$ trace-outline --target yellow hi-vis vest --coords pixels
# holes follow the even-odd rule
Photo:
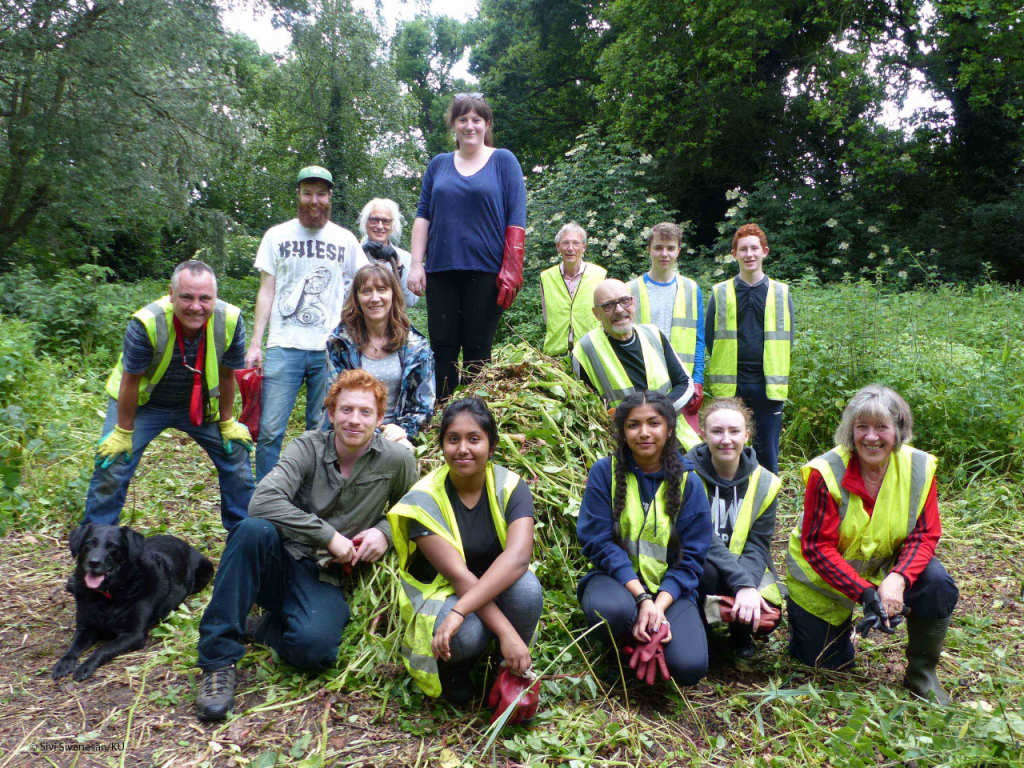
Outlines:
[[[836,447],[803,466],[802,474],[805,485],[812,469],[820,472],[833,499],[837,503],[840,522],[838,549],[842,556],[862,578],[876,585],[880,584],[891,568],[904,541],[915,528],[935,475],[937,458],[905,444],[899,451],[892,454],[871,515],[866,512],[861,498],[841,487],[850,456],[846,447]],[[849,618],[856,603],[828,585],[802,556],[801,537],[803,515],[791,534],[787,560],[787,583],[791,598],[805,610],[835,626],[839,626]]]
[[[688,375],[692,376],[696,358],[699,289],[696,282],[686,277],[677,274],[675,279],[677,287],[670,331],[669,340]],[[650,298],[645,282],[642,276],[626,284],[638,307],[636,318],[638,323],[651,324]]]
[[[767,399],[785,400],[788,395],[791,344],[792,340],[792,320],[789,310],[789,288],[787,284],[770,279],[764,315],[764,346],[763,363]],[[730,397],[736,395],[738,364],[738,339],[737,302],[734,281],[730,280],[715,285],[712,290],[715,300],[714,341],[710,360],[707,365],[706,378],[714,397]]]
[[[560,264],[545,270],[541,274],[547,320],[546,334],[543,349],[544,353],[553,356],[565,355],[569,350],[570,329],[575,342],[588,332],[599,327],[600,323],[593,313],[593,295],[597,286],[606,278],[606,270],[595,264],[585,263],[574,295],[570,297],[560,270]]]
[[[657,593],[662,579],[668,568],[668,549],[672,526],[672,518],[667,508],[665,482],[661,483],[645,516],[640,495],[638,482],[633,472],[627,471],[625,475],[627,484],[625,505],[619,520],[624,549],[628,553],[634,569],[652,593]],[[612,457],[612,472],[611,497],[615,498],[615,458]],[[681,489],[685,488],[689,473],[685,472],[681,479]]]
[[[465,560],[465,554],[454,511],[445,490],[445,480],[449,471],[446,465],[436,469],[417,482],[409,492],[388,513],[394,544],[399,560],[401,590],[399,594],[400,613],[406,626],[401,645],[401,654],[407,670],[422,690],[429,696],[438,697],[441,692],[437,663],[431,652],[431,647],[437,615],[447,598],[456,593],[450,583],[439,573],[431,584],[425,584],[412,577],[408,571],[410,561],[417,548],[409,536],[410,521],[416,521],[452,545]],[[503,548],[506,542],[505,507],[520,478],[518,474],[489,462],[486,469],[485,490],[497,535]]]
[[[729,551],[737,557],[742,555],[753,522],[768,509],[780,490],[782,483],[778,476],[758,465],[748,479],[747,490],[742,500],[733,529],[733,533],[728,546]],[[768,602],[776,606],[782,606],[782,596],[774,573],[769,564],[757,588],[762,597]],[[707,493],[710,499],[712,490],[705,484]]]
[[[614,408],[626,397],[637,391],[614,351],[602,327],[589,332],[577,342],[573,350],[573,365],[578,377],[580,369],[584,370],[592,383],[601,390],[599,394],[607,407]],[[654,325],[636,324],[633,328],[639,339],[647,376],[647,389],[667,395],[672,389],[659,330]],[[677,417],[676,436],[686,451],[702,442],[681,414]],[[677,414],[684,404],[676,402]]]
[[[138,406],[145,405],[167,369],[177,351],[175,330],[173,323],[173,304],[167,295],[147,305],[132,315],[144,325],[154,350],[152,362],[141,378],[138,396]],[[209,396],[207,405],[206,420],[219,420],[219,374],[220,362],[234,337],[241,312],[240,308],[217,299],[213,315],[206,325],[204,376]],[[119,356],[117,363],[109,376],[105,386],[106,392],[117,401],[123,369],[123,358]]]

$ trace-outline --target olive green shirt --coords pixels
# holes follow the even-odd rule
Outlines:
[[[390,545],[392,538],[390,525],[385,516],[388,509],[400,500],[418,479],[416,462],[409,449],[375,435],[365,453],[357,459],[347,480],[338,469],[333,431],[310,430],[293,440],[283,452],[277,465],[258,485],[251,499],[248,510],[250,515],[272,521],[281,536],[286,549],[295,559],[328,555],[326,548],[336,532],[349,538],[373,526],[384,533]],[[322,571],[321,579],[336,582],[336,575]]]

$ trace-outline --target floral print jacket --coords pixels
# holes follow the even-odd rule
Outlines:
[[[410,328],[406,344],[398,350],[402,371],[401,391],[397,395],[393,423],[405,430],[410,439],[416,436],[429,422],[432,417],[435,405],[434,356],[426,338],[414,328]],[[362,354],[343,324],[339,324],[326,342],[326,354],[328,373],[327,391],[342,371],[361,368]],[[320,428],[326,432],[332,428],[324,408]]]

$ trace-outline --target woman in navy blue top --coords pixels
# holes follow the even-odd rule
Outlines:
[[[408,279],[409,290],[427,297],[428,333],[435,360],[436,391],[440,398],[447,398],[458,385],[457,361],[461,350],[465,367],[471,373],[490,360],[493,340],[503,310],[509,308],[522,284],[523,252],[526,219],[524,179],[518,160],[507,150],[494,148],[491,110],[481,94],[457,94],[446,114],[446,123],[456,136],[456,151],[435,156],[425,172],[417,214],[412,231],[412,262]]]

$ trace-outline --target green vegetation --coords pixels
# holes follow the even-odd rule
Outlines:
[[[14,579],[25,581],[27,598],[40,594],[31,613],[8,611],[0,627],[40,635],[14,671],[1,672],[0,719],[16,723],[18,713],[39,710],[47,739],[66,732],[53,718],[63,705],[87,711],[88,739],[129,741],[128,760],[138,765],[442,765],[725,765],[768,766],[828,765],[1009,766],[1024,760],[1024,674],[1022,537],[1024,533],[1022,420],[1024,412],[1024,307],[1019,292],[987,283],[970,289],[943,285],[890,294],[884,273],[880,283],[853,282],[822,289],[810,277],[796,287],[798,330],[793,391],[783,439],[784,488],[774,555],[782,568],[783,542],[800,513],[798,465],[826,446],[847,395],[870,380],[883,380],[906,394],[917,418],[916,445],[939,454],[944,537],[939,553],[962,589],[940,674],[958,704],[945,710],[914,701],[900,685],[904,636],[870,638],[860,647],[858,671],[844,674],[813,673],[788,659],[784,625],[748,664],[714,647],[708,680],[691,690],[609,685],[591,673],[600,662],[584,632],[574,586],[586,566],[574,541],[574,519],[589,463],[608,449],[600,403],[552,361],[523,344],[501,347],[497,363],[468,389],[486,396],[499,417],[503,436],[498,459],[527,477],[536,495],[539,525],[534,566],[546,589],[546,607],[534,656],[546,677],[541,714],[532,728],[488,729],[486,708],[461,711],[423,697],[399,665],[394,560],[361,573],[352,593],[353,619],[335,667],[320,676],[306,676],[276,662],[266,649],[253,648],[242,663],[239,717],[198,739],[192,728],[198,622],[210,592],[192,599],[155,631],[149,647],[106,666],[94,684],[66,689],[52,685],[46,674],[70,635],[71,603],[52,604],[70,564],[62,543],[81,514],[103,402],[102,385],[128,305],[140,304],[163,285],[145,283],[110,307],[103,283],[86,290],[69,274],[67,301],[94,302],[107,323],[86,357],[73,334],[54,342],[54,321],[0,318],[0,458],[4,466],[0,516],[8,529],[3,554]],[[213,466],[187,438],[169,432],[152,444],[138,474],[121,520],[147,533],[172,531],[216,557],[223,544]],[[252,282],[226,282],[221,288],[236,300],[255,292]],[[5,298],[14,301],[36,288],[29,280],[6,286]],[[438,459],[431,442],[420,456],[425,468]],[[480,667],[478,682],[483,688],[494,673]]]

